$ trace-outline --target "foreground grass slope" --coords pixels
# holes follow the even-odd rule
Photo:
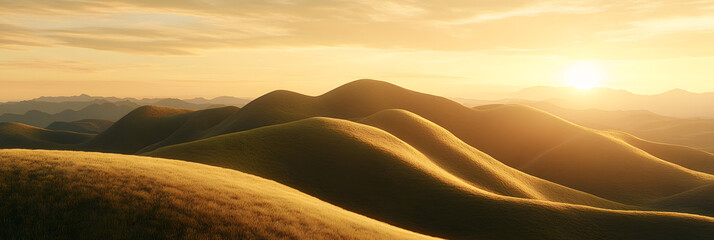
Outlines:
[[[148,153],[147,155],[186,160],[234,169],[274,180],[349,210],[410,230],[434,236],[459,239],[669,239],[697,239],[714,234],[714,219],[700,216],[676,213],[609,210],[584,206],[504,196],[482,188],[451,173],[442,167],[445,162],[436,161],[400,139],[380,129],[349,121],[329,118],[311,118],[304,120],[225,135],[193,142],[164,147]],[[524,186],[523,178],[515,186],[535,193],[542,190],[546,196],[558,191],[547,192],[543,186]],[[486,181],[479,183],[492,185],[499,180],[497,175],[490,184]],[[484,162],[487,167],[494,163]],[[590,195],[582,194],[583,199]]]
[[[0,239],[278,239],[424,239],[428,237],[403,230],[344,210],[272,181],[231,170],[173,160],[111,154],[62,151],[0,150]]]
[[[90,140],[95,135],[81,133],[61,131],[48,130],[27,125],[18,123],[0,123],[0,145],[3,148],[20,148],[43,149],[57,149],[70,148],[77,144]]]

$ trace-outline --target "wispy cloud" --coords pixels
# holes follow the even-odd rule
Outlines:
[[[553,1],[551,2],[537,2],[531,5],[527,5],[523,7],[506,11],[479,14],[472,17],[448,22],[448,24],[468,24],[479,23],[498,20],[514,17],[531,17],[546,14],[589,14],[604,11],[601,7],[594,5],[588,4],[588,2],[572,1]]]
[[[657,19],[652,19],[641,21],[635,21],[629,23],[631,27],[626,29],[603,32],[604,35],[611,36],[613,41],[633,41],[645,39],[663,35],[673,34],[685,32],[707,32],[714,31],[714,15],[708,15],[706,16],[692,16]]]
[[[96,72],[101,71],[107,69],[106,67],[91,62],[87,62],[64,60],[55,60],[33,59],[27,59],[25,60],[20,60],[12,61],[0,62],[0,68],[10,68],[33,69],[43,69],[60,71],[71,72]]]
[[[91,73],[112,70],[132,68],[146,68],[152,66],[145,64],[114,64],[110,66],[89,61],[60,60],[54,59],[22,59],[20,60],[16,60],[0,62],[0,68],[23,69],[36,69],[68,72]]]
[[[392,0],[338,1],[316,0],[248,0],[239,1],[219,0],[184,0],[162,1],[126,0],[91,1],[85,0],[32,0],[18,1],[0,0],[0,48],[20,49],[32,46],[67,46],[144,55],[195,55],[204,51],[221,49],[330,46],[359,46],[371,48],[452,51],[486,51],[496,54],[505,49],[520,49],[530,53],[563,54],[569,46],[612,46],[612,40],[644,41],[641,45],[656,44],[666,35],[710,31],[714,22],[712,11],[713,2],[701,0],[677,1],[631,1],[597,0],[575,1],[549,0],[477,1],[449,0],[437,1],[423,0]],[[663,51],[675,55],[677,51]]]

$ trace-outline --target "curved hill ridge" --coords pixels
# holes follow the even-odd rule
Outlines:
[[[193,110],[150,105],[139,107],[122,118],[105,131],[98,135],[90,141],[82,146],[82,148],[95,151],[117,153],[124,153],[129,154],[134,153],[147,146],[163,140],[175,131],[190,117],[189,113],[195,112]]]
[[[89,134],[61,131],[48,130],[27,125],[18,123],[0,123],[0,145],[4,148],[23,148],[46,149],[53,149],[70,148],[74,145],[82,143],[91,139],[95,135]]]
[[[664,197],[695,188],[710,181],[713,176],[692,171],[670,163],[682,163],[691,162],[689,154],[650,154],[606,133],[578,126],[548,113],[522,105],[502,105],[484,106],[472,109],[445,98],[412,91],[384,82],[372,80],[359,80],[344,85],[317,97],[312,97],[286,91],[275,91],[256,99],[209,131],[202,138],[240,131],[317,116],[351,119],[360,119],[386,109],[403,109],[414,113],[443,127],[468,144],[510,166],[532,175],[576,189],[627,204],[643,204],[654,198]],[[694,167],[699,165],[714,166],[714,155],[705,155],[695,164],[686,165],[697,170],[703,170],[710,167]]]
[[[276,125],[161,148],[145,154],[152,156],[180,159],[235,169],[277,181],[344,208],[409,230],[446,238],[545,239],[657,238],[680,237],[694,239],[714,233],[714,219],[695,215],[659,212],[620,211],[567,204],[502,196],[476,187],[450,174],[409,144],[380,129],[344,120],[325,118],[312,118],[284,124]]]
[[[465,143],[443,128],[413,113],[403,110],[392,109],[381,111],[364,119],[360,120],[361,123],[376,127],[388,132],[421,152],[437,165],[452,174],[468,182],[472,185],[500,195],[576,204],[610,208],[625,208],[625,206],[585,193],[534,177],[507,166],[497,160]]]
[[[391,226],[342,209],[275,182],[232,170],[173,160],[111,154],[61,151],[0,150],[0,219],[0,239],[20,239],[29,237],[41,239],[278,239],[428,239],[428,237]]]
[[[136,153],[141,153],[151,151],[161,147],[186,142],[191,139],[195,139],[201,136],[211,128],[239,110],[240,108],[233,106],[228,106],[226,107],[202,110],[188,113],[190,116],[172,133],[164,139],[159,142],[150,145],[141,149]]]
[[[114,122],[108,120],[98,119],[85,119],[71,122],[57,121],[52,123],[45,128],[51,130],[68,131],[82,133],[97,134],[102,132],[110,127]]]

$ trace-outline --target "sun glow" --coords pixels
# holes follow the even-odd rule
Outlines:
[[[580,61],[574,63],[566,69],[563,73],[563,80],[567,85],[583,90],[588,90],[599,86],[602,81],[604,76],[602,68],[594,62],[584,61]]]

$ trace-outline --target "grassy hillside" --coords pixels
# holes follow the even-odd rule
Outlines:
[[[105,131],[98,135],[82,147],[84,149],[103,152],[120,153],[132,154],[149,145],[153,144],[162,140],[169,136],[181,126],[186,120],[190,118],[190,114],[193,110],[175,108],[150,105],[139,107],[122,118]]]
[[[403,230],[344,210],[272,181],[231,170],[180,161],[133,156],[110,154],[58,151],[2,150],[0,154],[0,239],[279,239],[423,239],[428,237]]]
[[[147,155],[187,160],[239,170],[277,181],[344,208],[409,230],[447,238],[528,239],[696,239],[714,234],[714,219],[695,215],[659,212],[621,211],[505,196],[482,189],[452,174],[417,149],[383,130],[349,121],[326,118],[313,118],[305,120],[224,135],[193,142],[164,147],[148,153]]]
[[[379,128],[388,132],[418,150],[431,161],[451,174],[481,189],[500,195],[586,205],[599,207],[621,209],[627,207],[604,199],[531,176],[505,165],[497,160],[465,143],[443,128],[413,113],[403,110],[383,110],[360,121],[361,122]]]
[[[0,148],[16,148],[39,149],[55,149],[70,148],[72,145],[81,143],[89,140],[95,135],[62,131],[47,130],[18,123],[0,123]]]
[[[694,149],[666,155],[646,152],[606,132],[601,132],[579,126],[537,109],[520,105],[490,105],[471,109],[448,99],[412,91],[384,82],[369,80],[359,80],[344,85],[317,97],[312,97],[286,91],[275,91],[256,99],[212,129],[203,137],[207,137],[302,119],[313,116],[322,116],[346,119],[360,119],[385,109],[402,109],[412,112],[441,126],[468,144],[510,166],[538,177],[615,201],[631,204],[641,204],[651,200],[679,193],[707,184],[714,177],[679,167],[676,163],[686,164]],[[714,156],[703,156],[702,162],[714,162]]]
[[[96,119],[84,119],[82,120],[67,122],[61,121],[53,122],[45,128],[49,130],[68,131],[82,133],[97,134],[102,132],[110,127],[114,122],[108,120]]]
[[[211,128],[239,110],[239,107],[230,106],[218,108],[208,109],[189,113],[190,117],[185,120],[180,127],[176,129],[173,133],[162,140],[158,142],[145,147],[139,150],[138,153],[147,152],[161,147],[185,142],[198,138]]]

